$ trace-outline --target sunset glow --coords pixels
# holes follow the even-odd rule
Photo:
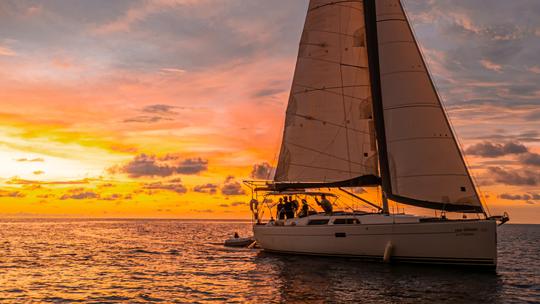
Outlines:
[[[285,112],[307,1],[154,0],[148,1],[43,1],[1,1],[0,6],[0,203],[2,217],[40,217],[250,218],[248,189],[241,184],[245,178],[264,179],[275,165],[281,139]],[[524,11],[503,1],[495,1],[491,9],[478,9],[479,2],[406,0],[406,7],[473,174],[491,212],[497,215],[507,210],[514,223],[540,223],[540,21],[532,10]]]

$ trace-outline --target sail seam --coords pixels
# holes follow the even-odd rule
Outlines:
[[[338,35],[354,38],[357,36],[355,36],[350,34],[337,32],[331,31],[322,30],[314,29],[310,29],[305,32],[313,32],[326,33]],[[301,42],[300,44],[302,44]]]
[[[349,175],[352,175],[351,158],[351,152],[348,127],[347,122],[348,122],[347,111],[346,103],[344,95],[344,89],[343,68],[345,65],[343,62],[343,52],[339,52],[340,63],[339,68],[340,72],[341,90],[341,97],[343,113],[344,117],[343,116],[344,121],[345,137],[348,166],[349,171]],[[339,39],[339,49],[342,50],[343,48],[342,43],[342,39]],[[339,28],[341,32],[343,31],[342,24],[340,21]],[[342,10],[339,11],[340,20],[342,20]],[[350,12],[348,16],[348,21],[350,21],[351,15]]]
[[[385,107],[384,110],[393,110],[405,108],[416,108],[414,107],[423,108],[421,107],[429,108],[433,108],[440,109],[440,107],[436,105],[432,104],[407,104],[405,105],[395,106],[389,107]]]
[[[320,58],[312,57],[300,56],[297,58],[301,59],[305,59],[310,60],[323,62],[330,63],[342,66],[348,66],[361,69],[366,69],[369,67],[365,66],[355,65],[351,64],[347,64],[337,61],[327,60]]]
[[[310,12],[328,6],[339,5],[337,6],[345,7],[353,9],[358,9],[354,7],[344,6],[339,4],[348,3],[361,3],[361,1],[359,0],[345,0],[343,1],[337,1],[320,5],[312,8],[307,11]]]
[[[303,87],[309,89],[304,91],[298,92],[293,92],[292,94],[293,96],[297,96],[308,93],[320,91],[324,91],[326,93],[342,96],[341,94],[336,92],[330,91],[330,90],[334,89],[338,89],[342,87],[321,88],[315,88],[299,84],[295,84],[295,86]],[[343,94],[343,97],[344,96],[349,98],[356,99],[351,101],[352,102],[360,103],[364,102],[368,100],[368,98],[361,98],[346,94]],[[342,88],[355,88],[369,87],[369,85],[359,85],[357,86],[346,86]]]
[[[340,160],[350,162],[354,164],[359,165],[364,167],[369,168],[369,166],[361,163],[350,160],[330,154],[325,152],[310,148],[300,145],[290,142],[286,141],[286,144],[293,146],[310,151],[317,153],[334,158]]]
[[[468,176],[465,174],[460,174],[457,173],[453,174],[425,174],[407,175],[402,175],[396,176],[399,178],[413,178],[417,177],[434,176]]]
[[[294,116],[302,118],[309,121],[316,121],[332,125],[333,126],[344,129],[346,129],[357,132],[362,134],[369,135],[369,132],[353,128],[349,128],[343,125],[341,125],[337,123],[335,123],[310,116],[306,116],[301,114],[295,113],[289,113],[289,115],[294,115]],[[368,118],[364,119],[367,120],[367,119]]]
[[[431,136],[427,137],[418,137],[404,138],[400,139],[388,140],[389,143],[400,142],[406,141],[423,140],[434,139],[438,139],[451,140],[451,137],[434,136]]]
[[[415,41],[407,40],[396,40],[392,41],[380,42],[379,45],[382,46],[390,44],[407,43],[413,44],[414,42]]]
[[[427,74],[427,71],[425,70],[403,70],[399,71],[395,71],[391,72],[381,73],[381,77],[383,77],[397,74],[404,73],[422,73]]]
[[[324,170],[328,170],[332,171],[349,173],[360,174],[358,175],[364,174],[361,172],[351,171],[351,172],[345,169],[345,170],[338,169],[332,168],[321,167],[309,165],[305,165],[291,162],[290,165],[295,166],[307,168],[319,169]]]
[[[389,18],[387,19],[377,20],[377,24],[378,23],[389,21],[401,21],[405,22],[406,21],[405,19],[395,18]]]

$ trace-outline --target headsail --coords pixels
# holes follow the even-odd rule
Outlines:
[[[288,106],[283,140],[275,178],[275,182],[305,182],[328,183],[355,180],[379,181],[377,178],[355,179],[362,176],[378,177],[376,146],[371,105],[371,96],[365,36],[363,5],[362,1],[311,0],[300,45],[298,59]]]
[[[377,33],[381,91],[385,138],[379,139],[379,145],[386,145],[387,155],[382,155],[381,160],[388,161],[389,189],[384,189],[390,199],[417,206],[455,211],[483,212],[481,203],[458,146],[413,34],[409,23],[399,0],[377,0],[376,6]]]

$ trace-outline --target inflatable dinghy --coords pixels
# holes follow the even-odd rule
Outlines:
[[[252,237],[243,238],[237,237],[239,238],[232,238],[225,240],[224,245],[228,247],[247,247],[252,244],[256,240]]]

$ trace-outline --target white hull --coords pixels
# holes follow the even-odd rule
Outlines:
[[[405,216],[400,219],[393,216],[371,215],[361,217],[362,224],[332,225],[333,219],[338,217],[326,217],[331,219],[328,225],[307,225],[307,219],[290,220],[284,225],[254,225],[254,235],[257,242],[264,250],[287,253],[317,255],[338,256],[350,256],[377,259],[382,261],[386,250],[387,258],[394,261],[447,264],[462,264],[493,267],[497,265],[496,232],[496,222],[491,220],[437,221],[420,221],[419,217]],[[322,218],[316,215],[308,217],[311,219]]]

